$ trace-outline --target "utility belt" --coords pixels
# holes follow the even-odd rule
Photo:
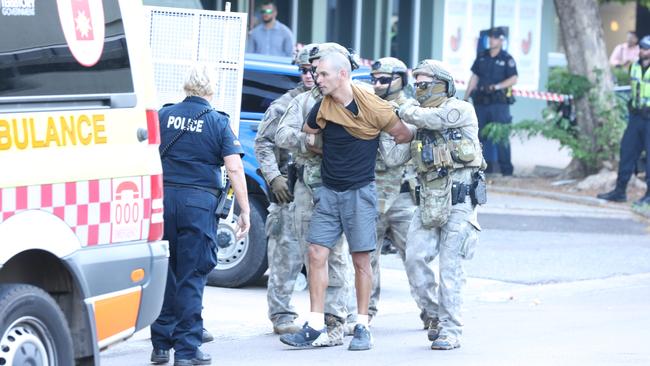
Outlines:
[[[511,91],[507,92],[504,90],[499,90],[491,92],[482,87],[476,91],[472,97],[475,104],[493,104],[497,103],[514,104],[515,100],[514,96],[512,96]]]
[[[452,206],[457,204],[466,202],[466,199],[469,195],[472,205],[482,205],[487,203],[487,188],[484,174],[481,170],[472,175],[472,182],[468,184],[463,182],[456,181],[452,181],[451,192],[451,204]],[[415,202],[419,207],[421,200],[421,186],[419,185],[415,187]]]
[[[454,181],[452,182],[451,193],[451,201],[452,205],[466,202],[466,199],[469,195],[472,205],[481,205],[487,203],[487,197],[485,177],[482,172],[478,172],[472,175],[472,183],[468,184],[462,182]]]
[[[230,179],[227,179],[225,187],[220,190],[201,186],[175,183],[163,183],[163,187],[186,188],[198,190],[214,195],[218,199],[217,208],[214,214],[219,218],[224,219],[228,217],[232,206],[234,202],[234,190],[230,183]]]
[[[320,180],[320,175],[312,177],[310,173],[310,177],[309,181],[305,181],[305,165],[298,165],[294,163],[288,166],[288,181],[289,189],[293,196],[296,182],[299,181],[310,189],[314,189],[322,186],[322,182]]]
[[[213,195],[219,199],[222,193],[222,190],[214,189],[201,186],[192,185],[186,184],[172,183],[168,183],[164,182],[163,186],[166,187],[183,188],[187,188],[199,190],[209,193]]]
[[[400,187],[400,192],[398,193],[409,193],[411,192],[411,188],[409,182],[406,182],[406,181],[402,183]]]
[[[637,108],[630,105],[629,108],[629,112],[630,114],[634,114],[640,116],[645,119],[650,119],[650,107],[643,107]]]

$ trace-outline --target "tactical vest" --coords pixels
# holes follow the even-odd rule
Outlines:
[[[441,177],[446,177],[451,170],[467,167],[481,167],[482,161],[482,155],[478,148],[469,137],[464,135],[461,128],[455,128],[438,131],[423,129],[418,129],[417,136],[411,143],[411,156],[416,166],[416,170],[420,175],[424,175],[425,181],[431,181]]]
[[[647,69],[644,76],[640,62],[635,62],[631,67],[630,73],[631,81],[631,96],[630,103],[631,107],[635,109],[650,108],[650,68]]]

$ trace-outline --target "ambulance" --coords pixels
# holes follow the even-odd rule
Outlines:
[[[163,241],[162,170],[158,149],[160,140],[151,60],[144,34],[142,2],[130,0],[1,0],[0,5],[0,365],[99,365],[99,350],[129,337],[155,320],[162,306],[168,262],[168,243]]]

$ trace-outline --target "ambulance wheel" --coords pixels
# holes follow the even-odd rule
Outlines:
[[[16,284],[0,285],[0,346],[0,365],[54,365],[65,366],[74,364],[74,356],[71,336],[64,314],[51,296],[39,288],[30,285]]]
[[[249,202],[251,207],[250,220],[251,227],[247,236],[237,241],[235,236],[239,207],[235,205],[235,209],[228,218],[220,220],[217,236],[217,253],[218,263],[216,267],[208,276],[208,285],[212,286],[233,288],[246,286],[258,282],[268,268],[267,259],[267,246],[265,232],[265,223],[266,211],[261,200],[254,195],[249,195]]]

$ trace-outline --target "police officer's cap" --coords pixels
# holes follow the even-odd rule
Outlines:
[[[645,50],[650,49],[650,35],[645,35],[639,42],[639,46],[640,48]]]
[[[489,36],[493,38],[505,38],[505,32],[503,28],[501,27],[494,27],[489,30]]]

